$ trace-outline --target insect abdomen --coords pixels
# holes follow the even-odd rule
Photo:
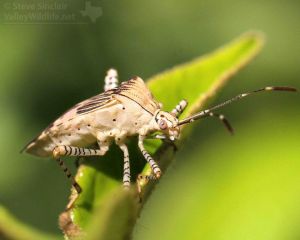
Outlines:
[[[40,136],[28,144],[25,149],[26,152],[37,156],[43,157],[47,157],[52,156],[52,152],[55,147],[61,145],[73,146],[80,147],[85,147],[90,145],[96,142],[96,138],[91,135],[83,135],[74,133],[70,134],[63,134],[59,136],[54,137],[50,137],[48,134],[42,133]]]
[[[47,134],[42,133],[40,136],[30,142],[24,149],[25,152],[38,156],[43,157],[47,157],[52,156],[52,151],[56,145],[55,144]]]

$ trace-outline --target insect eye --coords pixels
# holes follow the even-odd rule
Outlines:
[[[161,130],[165,130],[168,126],[166,121],[162,119],[161,119],[159,123],[159,126]]]

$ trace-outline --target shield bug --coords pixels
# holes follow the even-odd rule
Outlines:
[[[182,120],[177,119],[187,106],[187,101],[183,100],[170,112],[162,111],[162,104],[156,101],[142,79],[137,76],[119,85],[118,82],[118,75],[116,70],[110,68],[105,78],[105,83],[104,92],[81,102],[70,109],[46,128],[42,133],[27,145],[24,149],[27,153],[42,157],[54,157],[72,183],[77,192],[81,193],[81,188],[76,182],[60,157],[67,156],[103,156],[109,149],[110,144],[114,141],[120,148],[123,152],[124,158],[123,181],[123,186],[129,186],[131,177],[130,172],[129,151],[125,143],[126,138],[132,136],[138,135],[138,146],[144,157],[152,169],[152,175],[148,176],[140,176],[138,180],[160,179],[161,171],[158,165],[144,147],[144,140],[147,138],[152,138],[168,141],[174,141],[179,138],[181,126],[192,122],[198,119],[209,117],[217,117],[232,134],[233,129],[224,115],[215,113],[216,110],[226,105],[258,92],[271,91],[289,91],[293,92],[297,89],[290,87],[266,87],[253,91],[240,94],[222,103],[193,115]],[[98,143],[99,148],[89,148],[93,143]],[[160,132],[162,134],[152,135],[156,132]]]

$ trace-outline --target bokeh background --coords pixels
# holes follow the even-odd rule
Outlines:
[[[110,67],[118,68],[121,79],[125,80],[136,74],[146,79],[161,71],[209,52],[248,30],[259,29],[267,35],[267,43],[263,51],[253,63],[232,79],[217,98],[219,102],[246,90],[251,90],[267,85],[290,85],[300,88],[299,75],[299,42],[300,2],[291,0],[245,1],[230,0],[226,1],[199,1],[195,0],[183,1],[137,1],[103,1],[91,3],[101,8],[102,14],[94,23],[84,18],[84,25],[79,22],[55,24],[25,23],[8,24],[3,18],[0,24],[0,110],[1,153],[0,162],[0,203],[8,208],[15,216],[31,225],[48,232],[58,233],[57,216],[64,208],[68,198],[70,184],[52,159],[42,159],[19,153],[23,146],[60,114],[77,102],[102,91],[104,72]],[[236,130],[236,135],[231,138],[218,122],[206,120],[199,123],[183,148],[179,152],[174,162],[150,198],[134,231],[135,239],[231,239],[300,239],[300,204],[300,94],[277,93],[273,94],[263,94],[229,106],[222,110],[231,121]],[[84,9],[85,1],[75,1],[78,9]],[[74,162],[67,162],[74,171]],[[8,11],[2,6],[0,14]]]

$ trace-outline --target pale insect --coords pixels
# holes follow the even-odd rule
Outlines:
[[[141,176],[138,178],[147,180],[160,178],[161,171],[158,165],[144,147],[144,140],[147,138],[161,139],[165,141],[174,141],[179,138],[180,130],[180,126],[201,118],[210,117],[215,117],[222,121],[227,129],[232,133],[233,130],[229,123],[223,115],[214,113],[215,110],[254,93],[265,91],[296,91],[296,88],[286,87],[266,87],[251,92],[240,94],[233,98],[211,108],[202,111],[192,116],[182,120],[178,119],[180,115],[187,106],[187,101],[183,100],[170,112],[162,111],[162,104],[156,101],[142,79],[137,76],[119,86],[118,81],[118,75],[116,70],[110,68],[105,79],[105,91],[100,94],[79,103],[70,109],[46,128],[41,134],[27,145],[24,149],[27,153],[42,157],[54,157],[62,168],[78,193],[82,191],[80,186],[76,182],[60,157],[67,156],[103,156],[109,149],[110,144],[114,141],[120,148],[123,152],[124,157],[123,180],[123,185],[127,188],[130,184],[130,170],[129,153],[125,141],[130,136],[138,135],[138,146],[144,157],[150,166],[153,174],[149,176]],[[88,147],[97,142],[99,147],[95,149]],[[162,134],[150,135],[156,132],[160,132]]]

